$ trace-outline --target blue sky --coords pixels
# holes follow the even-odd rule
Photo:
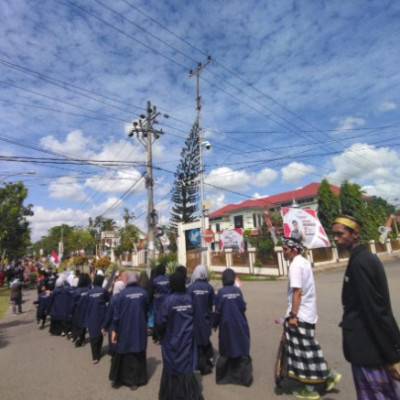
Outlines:
[[[303,2],[283,0],[268,1],[203,1],[67,0],[44,0],[39,2],[8,0],[0,3],[0,164],[0,181],[23,180],[29,189],[28,202],[33,204],[35,214],[32,218],[33,240],[37,240],[53,226],[63,223],[85,227],[89,217],[100,215],[120,221],[123,208],[129,208],[138,218],[133,222],[144,229],[146,222],[146,192],[143,177],[144,147],[136,140],[127,136],[134,120],[143,112],[149,99],[161,112],[170,114],[170,119],[158,119],[165,134],[153,145],[153,160],[156,167],[155,203],[163,224],[169,221],[171,188],[182,145],[196,117],[196,80],[187,73],[210,55],[213,61],[201,72],[202,122],[205,138],[213,147],[204,153],[205,175],[205,195],[214,211],[222,205],[291,190],[325,177],[338,186],[345,179],[359,184],[367,193],[395,201],[400,197],[399,156],[400,101],[399,80],[400,3],[395,1],[338,1]],[[35,175],[21,174],[35,170]]]

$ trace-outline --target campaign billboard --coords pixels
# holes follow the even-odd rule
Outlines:
[[[286,207],[282,207],[281,211],[283,220],[284,230],[284,237],[292,237],[302,242],[304,246],[310,249],[315,248],[328,247],[330,246],[330,242],[318,218],[315,210],[311,209],[294,208]]]

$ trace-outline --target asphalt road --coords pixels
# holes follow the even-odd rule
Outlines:
[[[0,400],[117,400],[131,399],[148,400],[157,400],[162,366],[160,347],[149,340],[147,356],[148,360],[149,383],[133,392],[124,386],[117,390],[111,388],[108,378],[111,357],[105,354],[98,365],[92,364],[89,344],[81,348],[76,348],[66,338],[49,336],[48,330],[38,330],[35,319],[35,310],[32,304],[35,294],[33,290],[24,293],[26,300],[23,305],[23,314],[13,317],[9,310],[0,322]],[[281,330],[280,326],[274,323],[275,318],[283,316],[286,308],[286,280],[266,282],[244,282],[242,288],[247,305],[251,336],[251,355],[253,359],[254,377],[253,385],[249,388],[230,385],[216,385],[214,374],[199,378],[205,400],[241,400],[245,399],[266,400],[273,399],[280,400],[293,399],[289,392],[293,387],[290,381],[282,394],[276,392],[273,377],[273,367]],[[317,287],[319,320],[316,334],[328,363],[343,374],[342,380],[334,391],[322,397],[326,400],[346,400],[355,398],[350,368],[343,357],[341,347],[341,332],[338,326],[341,316],[340,293],[344,269],[316,273],[315,277]],[[400,322],[400,261],[385,263],[391,294],[393,308],[397,321]],[[217,334],[213,333],[212,343],[217,349]],[[220,286],[220,282],[214,282],[215,286]]]

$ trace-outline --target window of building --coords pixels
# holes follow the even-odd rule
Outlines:
[[[241,215],[237,216],[235,216],[234,219],[234,227],[237,228],[243,228],[243,216]]]
[[[262,226],[263,222],[262,215],[261,213],[253,213],[253,226],[254,228],[258,228]]]
[[[216,225],[216,229],[215,227],[217,233],[220,232],[221,228],[220,230],[220,225],[218,222]]]

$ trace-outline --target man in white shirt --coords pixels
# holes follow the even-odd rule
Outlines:
[[[318,319],[317,313],[315,284],[311,265],[309,261],[302,256],[303,248],[300,242],[293,238],[284,238],[282,247],[285,259],[290,262],[288,276],[288,306],[284,326],[287,351],[288,377],[300,381],[305,385],[292,393],[295,397],[303,399],[319,399],[320,395],[315,389],[315,385],[319,383],[325,383],[325,391],[330,391],[341,380],[341,375],[332,369],[329,370],[320,346],[315,337],[315,325]]]

